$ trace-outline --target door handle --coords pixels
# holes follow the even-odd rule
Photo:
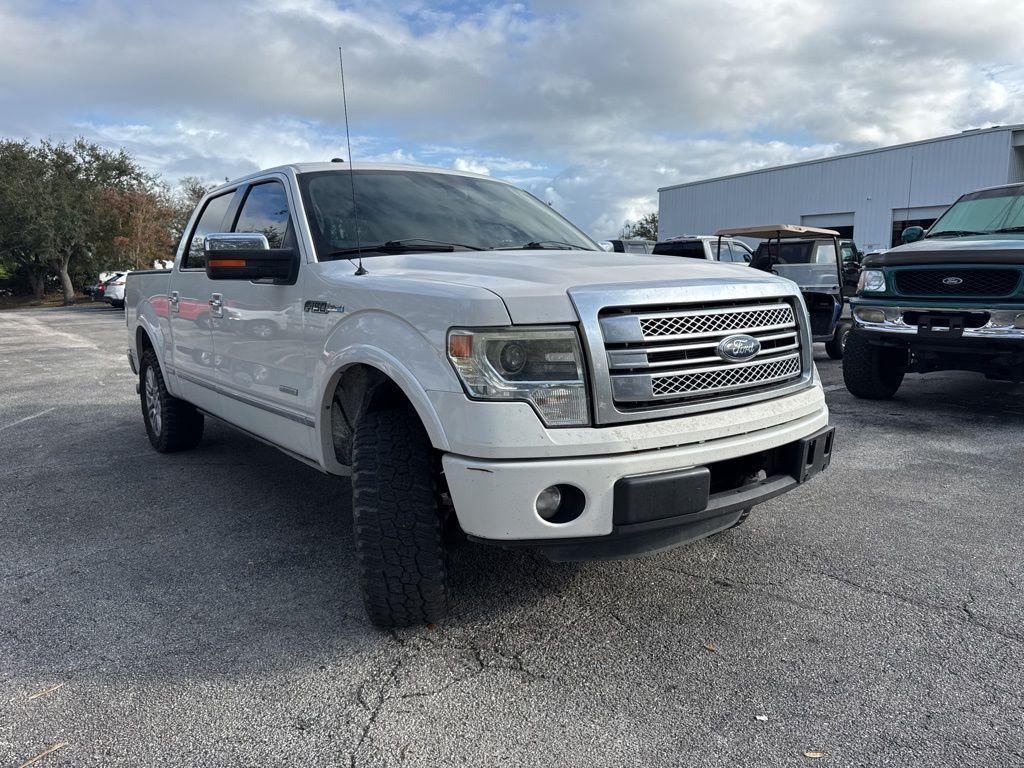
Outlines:
[[[216,317],[223,317],[223,296],[219,293],[212,293],[208,302],[211,309],[211,314]]]
[[[179,291],[172,291],[168,298],[168,302],[170,307],[172,311],[176,312],[179,310],[180,296]]]

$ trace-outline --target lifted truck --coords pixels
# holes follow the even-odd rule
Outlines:
[[[503,181],[453,171],[368,165],[349,170],[327,163],[278,167],[228,183],[207,195],[193,214],[171,270],[130,273],[126,308],[130,363],[139,376],[142,413],[151,445],[163,453],[197,446],[207,415],[216,417],[327,473],[351,476],[356,553],[369,619],[383,627],[435,621],[449,609],[446,545],[460,531],[473,540],[505,547],[532,546],[556,560],[620,557],[665,549],[739,525],[754,505],[787,492],[829,465],[833,432],[811,354],[810,324],[800,294],[791,282],[735,265],[607,252],[538,199]]]
[[[883,400],[895,396],[907,372],[923,373],[946,370],[975,371],[990,378],[1018,382],[1024,380],[1024,185],[1016,184],[980,190],[962,196],[925,232],[921,227],[908,227],[903,234],[904,245],[865,259],[852,312],[854,327],[848,339],[843,368],[846,388],[857,397]]]

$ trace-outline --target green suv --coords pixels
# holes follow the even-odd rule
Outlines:
[[[845,386],[856,397],[876,399],[892,398],[907,372],[922,373],[944,370],[976,371],[996,380],[1024,381],[1024,183],[980,190],[962,196],[926,231],[916,226],[903,231],[903,245],[869,257],[863,263],[856,297],[851,301],[854,326],[847,340],[843,366]]]

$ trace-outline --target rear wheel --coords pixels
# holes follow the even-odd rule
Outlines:
[[[850,393],[859,398],[868,399],[891,399],[900,387],[907,368],[907,352],[901,348],[885,347],[871,344],[863,334],[854,329],[849,333],[843,361],[843,374],[846,387]]]
[[[168,391],[155,352],[150,348],[142,353],[140,368],[140,400],[147,434],[154,449],[162,453],[174,452],[194,448],[201,440],[204,428],[204,416],[191,404],[172,396]]]
[[[416,413],[407,406],[367,412],[359,419],[354,433],[352,488],[356,551],[365,606],[371,622],[382,627],[397,627],[436,622],[447,614],[449,605],[449,587],[444,541],[445,526],[437,487],[437,474],[433,447]]]

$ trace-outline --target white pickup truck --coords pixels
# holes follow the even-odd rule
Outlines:
[[[131,272],[125,299],[130,363],[136,373],[149,442],[161,453],[191,448],[201,441],[205,415],[218,418],[329,474],[351,475],[356,552],[370,620],[384,627],[436,621],[449,609],[445,545],[454,533],[494,546],[536,546],[554,560],[610,558],[660,551],[742,523],[754,505],[792,489],[829,465],[833,433],[813,360],[807,313],[794,283],[738,265],[607,252],[545,204],[509,183],[471,174],[424,168],[326,163],[289,165],[250,175],[214,190],[197,207],[170,270]]]

